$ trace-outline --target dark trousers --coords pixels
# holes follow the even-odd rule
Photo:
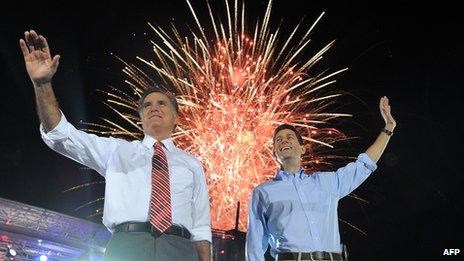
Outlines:
[[[198,261],[199,259],[197,251],[193,243],[188,239],[173,235],[163,234],[157,238],[153,237],[150,233],[142,232],[120,232],[114,233],[107,247],[103,261],[170,261],[175,260]]]

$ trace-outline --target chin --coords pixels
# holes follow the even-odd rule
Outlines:
[[[147,125],[143,125],[143,129],[145,133],[146,132],[151,133],[152,130],[155,130],[160,128],[162,126],[159,124],[145,124]]]
[[[164,125],[160,122],[151,122],[147,125],[151,128],[158,128],[163,126]]]
[[[292,161],[297,159],[301,157],[301,155],[297,155],[294,154],[290,155],[281,155],[281,157],[280,157],[282,161]]]
[[[282,152],[280,155],[281,158],[290,158],[294,156],[292,153],[293,152]]]

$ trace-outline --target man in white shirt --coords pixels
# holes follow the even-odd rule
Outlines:
[[[130,142],[122,139],[100,137],[78,130],[68,122],[60,110],[52,88],[51,80],[58,67],[60,55],[51,56],[47,41],[44,37],[32,30],[25,32],[25,38],[19,41],[23,53],[27,71],[34,87],[39,118],[41,123],[40,130],[44,142],[53,150],[93,169],[105,177],[106,183],[103,222],[113,234],[105,252],[105,260],[200,260],[205,261],[211,259],[211,240],[210,211],[208,195],[204,172],[200,163],[196,158],[175,146],[171,138],[178,115],[178,106],[175,98],[166,90],[156,87],[145,90],[140,100],[139,111],[145,136],[143,140]]]

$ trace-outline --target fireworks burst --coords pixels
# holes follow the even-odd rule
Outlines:
[[[257,185],[275,175],[276,163],[273,156],[272,143],[273,130],[281,123],[290,123],[300,128],[303,138],[311,144],[310,153],[304,157],[304,164],[307,168],[320,169],[321,164],[328,164],[335,156],[327,152],[335,142],[348,139],[345,135],[336,129],[324,127],[332,120],[351,115],[340,113],[331,113],[327,111],[339,93],[330,93],[326,87],[334,83],[333,77],[346,69],[312,75],[308,73],[313,66],[319,62],[334,42],[329,43],[313,56],[304,58],[312,31],[324,14],[320,15],[309,29],[302,29],[302,23],[296,25],[289,35],[280,36],[280,27],[273,29],[270,23],[272,0],[268,5],[263,19],[249,29],[245,22],[245,5],[225,0],[226,20],[216,17],[209,3],[207,3],[209,18],[206,25],[201,22],[191,3],[187,1],[196,25],[187,36],[183,36],[174,24],[169,32],[149,23],[159,41],[151,41],[156,59],[152,61],[136,57],[157,73],[166,86],[172,86],[181,108],[177,132],[173,135],[175,142],[182,148],[198,157],[205,169],[210,196],[213,228],[226,230],[234,228],[237,203],[240,202],[242,207],[238,224],[241,231],[246,230],[247,205],[251,191]],[[130,78],[126,82],[131,92],[125,92],[117,87],[106,93],[108,97],[105,103],[131,127],[124,127],[112,120],[103,117],[104,124],[91,124],[91,130],[103,134],[139,138],[143,136],[137,111],[137,102],[143,89],[154,84],[152,78],[139,67],[121,60],[125,65],[123,72]]]

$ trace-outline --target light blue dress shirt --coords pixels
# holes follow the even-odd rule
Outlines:
[[[249,212],[248,229],[246,243],[246,260],[252,261],[259,260],[264,260],[264,254],[270,243],[272,256],[284,252],[311,252],[316,251],[341,252],[337,207],[340,199],[350,193],[360,185],[378,167],[367,154],[363,153],[358,156],[357,160],[333,172],[318,172],[308,175],[301,168],[295,175],[279,170],[275,179],[262,183],[253,190],[249,205]]]

